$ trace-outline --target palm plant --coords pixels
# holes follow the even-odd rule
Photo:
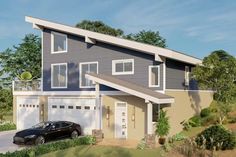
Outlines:
[[[170,127],[169,121],[169,117],[167,117],[166,112],[167,111],[163,111],[161,108],[159,115],[160,113],[156,127],[156,135],[160,137],[159,139],[159,143],[162,144],[166,143],[165,142],[165,135],[166,137],[169,133]]]

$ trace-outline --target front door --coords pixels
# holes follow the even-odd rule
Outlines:
[[[117,102],[115,106],[115,138],[127,138],[127,124],[128,126],[127,121],[127,106],[126,102]]]

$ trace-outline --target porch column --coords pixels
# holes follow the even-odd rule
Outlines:
[[[148,147],[153,148],[154,148],[156,144],[155,135],[153,132],[153,127],[152,118],[153,106],[152,106],[153,104],[149,101],[145,100],[145,101],[147,104],[147,134],[145,136],[145,141],[148,146]]]
[[[101,119],[100,112],[101,108],[100,101],[100,90],[99,83],[96,82],[95,85],[95,90],[96,104],[96,117],[95,115],[96,119],[96,129],[100,130],[101,128]]]
[[[152,115],[153,109],[152,104],[149,100],[147,103],[147,134],[153,134],[153,128],[152,119]]]

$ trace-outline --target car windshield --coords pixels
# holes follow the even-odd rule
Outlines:
[[[42,122],[38,124],[37,124],[31,127],[34,128],[44,129],[50,126],[50,123],[48,122]]]

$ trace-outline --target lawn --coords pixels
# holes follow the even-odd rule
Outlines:
[[[143,156],[150,157],[156,157],[161,156],[161,150],[160,148],[152,149],[139,150],[137,149],[131,149],[118,147],[106,146],[99,146],[95,145],[93,146],[80,146],[74,147],[67,149],[49,153],[41,156],[39,157],[66,157],[64,156],[73,157],[79,157],[77,156],[84,157],[145,157]]]

